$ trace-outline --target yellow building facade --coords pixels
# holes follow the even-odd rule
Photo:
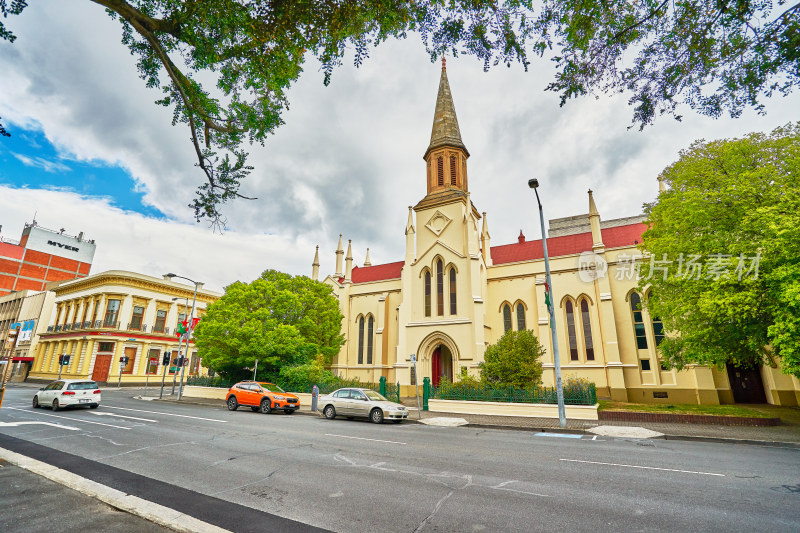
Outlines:
[[[191,314],[194,287],[174,282],[167,278],[157,278],[131,272],[114,270],[73,281],[63,282],[51,289],[56,295],[50,315],[40,320],[48,324],[37,345],[29,381],[51,381],[59,376],[59,356],[70,355],[69,363],[61,368],[61,379],[88,378],[100,382],[129,384],[154,383],[164,375],[163,354],[170,352],[170,362],[166,367],[167,380],[172,381],[177,356],[187,353],[186,341],[181,348],[176,331],[178,324]],[[194,317],[202,317],[207,306],[221,297],[219,293],[198,286]],[[205,374],[192,340],[188,348],[189,362],[184,375]]]
[[[468,189],[468,150],[462,141],[445,67],[442,69],[430,143],[424,154],[425,168],[419,179],[426,182],[426,195],[407,212],[405,258],[393,263],[372,266],[367,253],[363,267],[353,266],[352,244],[348,241],[346,253],[340,236],[336,254],[336,272],[323,278],[339,299],[346,341],[332,364],[332,370],[344,377],[376,382],[382,377],[405,386],[414,385],[413,363],[415,359],[418,384],[427,376],[436,384],[442,379],[456,380],[463,371],[476,375],[487,345],[496,343],[506,330],[533,329],[545,349],[543,383],[551,387],[554,382],[553,348],[545,299],[545,270],[542,240],[527,240],[521,232],[517,243],[492,246],[487,217],[474,206]],[[663,337],[662,324],[639,305],[649,296],[638,291],[636,261],[642,256],[637,247],[646,226],[644,216],[602,220],[590,190],[585,200],[589,213],[549,221],[548,243],[562,376],[587,378],[597,385],[598,395],[620,401],[678,403],[703,403],[766,402],[782,405],[799,405],[800,382],[774,368],[720,370],[697,365],[680,371],[661,368],[656,347]],[[312,278],[319,279],[319,249],[312,265]]]

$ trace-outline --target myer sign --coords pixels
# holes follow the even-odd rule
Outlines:
[[[63,249],[71,251],[79,252],[80,250],[79,248],[72,246],[53,241],[48,239],[47,244],[52,246],[56,246]]]

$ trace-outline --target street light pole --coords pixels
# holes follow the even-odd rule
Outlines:
[[[166,274],[166,276],[170,278],[176,278],[184,279],[193,283],[195,287],[191,312],[189,319],[189,327],[186,333],[186,352],[184,356],[185,358],[188,354],[189,342],[193,328],[193,317],[195,309],[197,291],[199,283],[189,278],[177,275],[173,273]],[[177,399],[180,400],[182,396],[183,382],[185,371],[185,367],[183,364],[180,370],[181,374],[180,381],[180,385]]]
[[[566,421],[564,400],[560,362],[555,319],[551,277],[542,205],[538,193],[538,180],[534,178],[528,181],[529,187],[533,189],[536,195],[540,217],[541,230],[546,276],[546,289],[550,303],[548,307],[553,355],[555,373],[559,420],[560,427],[566,428]]]

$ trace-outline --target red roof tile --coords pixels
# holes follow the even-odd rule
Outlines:
[[[390,263],[365,267],[354,267],[351,275],[353,284],[372,282],[384,280],[397,279],[401,278],[401,270],[405,263],[404,261]]]
[[[491,247],[492,260],[495,265],[534,260],[543,258],[542,240],[536,240],[519,243]],[[548,238],[548,254],[553,257],[575,254],[592,250],[592,241],[591,232]],[[608,228],[601,230],[604,244],[608,248],[614,248],[624,246],[632,246],[641,241],[641,235],[648,226],[643,223]]]

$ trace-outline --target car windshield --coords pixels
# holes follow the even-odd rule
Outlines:
[[[374,401],[388,401],[388,399],[384,397],[380,394],[374,391],[370,390],[365,390],[367,391],[361,391],[367,396],[369,400]]]
[[[280,387],[274,384],[270,383],[265,383],[261,382],[263,383],[259,383],[261,387],[271,392],[280,393],[285,392]]]
[[[97,388],[97,384],[94,382],[80,382],[78,383],[72,383],[68,385],[67,390],[88,390]]]

